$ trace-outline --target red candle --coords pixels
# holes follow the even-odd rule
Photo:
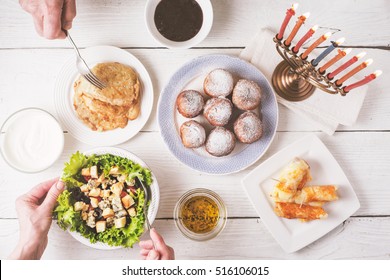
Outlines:
[[[344,57],[349,53],[350,53],[351,49],[349,47],[348,49],[340,50],[338,50],[338,54],[335,56],[325,64],[319,69],[320,73],[321,73],[325,72],[328,68],[338,61]]]
[[[309,30],[299,41],[295,47],[293,48],[293,52],[298,53],[298,52],[300,48],[303,44],[305,42],[315,33],[318,28],[318,25],[316,25],[309,29]]]
[[[306,59],[311,52],[318,46],[325,41],[331,36],[331,32],[329,32],[323,35],[319,38],[310,46],[309,47],[301,56],[302,59]]]
[[[293,4],[291,8],[286,11],[286,15],[284,20],[280,28],[280,30],[278,34],[277,35],[277,39],[280,40],[282,39],[286,28],[292,16],[295,15],[295,11],[298,7],[298,4],[296,3],[294,4]]]
[[[346,93],[357,87],[359,87],[375,79],[382,74],[382,71],[380,70],[378,70],[376,71],[368,76],[367,76],[363,79],[357,82],[352,84],[345,87],[344,88],[344,92],[346,92]]]
[[[292,31],[289,36],[284,43],[287,46],[289,46],[300,28],[305,21],[310,15],[310,13],[306,13],[302,15],[298,18],[298,19],[295,26],[294,27]]]
[[[371,64],[372,64],[373,60],[371,59],[369,59],[359,65],[339,79],[335,82],[337,86],[340,86],[347,80],[357,73],[365,68]]]
[[[336,69],[332,72],[327,75],[328,79],[332,79],[338,74],[356,62],[361,58],[365,56],[367,54],[364,52],[362,52],[357,55],[353,57],[349,60]]]

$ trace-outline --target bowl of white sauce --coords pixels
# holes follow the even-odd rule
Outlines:
[[[30,173],[34,173],[42,171],[53,165],[58,159],[62,153],[64,146],[64,135],[61,127],[55,118],[50,114],[42,109],[34,108],[26,108],[14,113],[5,121],[0,130],[0,147],[1,153],[5,161],[12,167],[19,171]]]

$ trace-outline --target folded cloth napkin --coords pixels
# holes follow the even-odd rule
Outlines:
[[[279,103],[285,106],[306,119],[310,121],[319,129],[330,135],[335,132],[339,124],[349,126],[353,125],[356,121],[366,95],[367,87],[364,86],[352,91],[345,96],[329,94],[317,88],[314,93],[306,100],[295,102],[288,101],[276,95]],[[276,50],[273,37],[277,34],[269,29],[261,29],[247,46],[240,54],[241,58],[250,62],[263,72],[270,82],[275,68],[283,59]],[[357,80],[362,78],[361,74],[349,79],[347,84],[353,83]],[[316,50],[311,53],[310,57],[314,57],[320,53]]]

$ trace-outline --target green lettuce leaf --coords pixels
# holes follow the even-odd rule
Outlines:
[[[64,190],[59,196],[57,200],[58,201],[58,205],[57,206],[54,210],[54,215],[57,220],[58,225],[64,230],[73,224],[75,217],[75,212],[72,205],[71,204],[72,200],[71,198],[71,194],[68,190]]]
[[[86,156],[78,151],[72,155],[69,162],[65,163],[65,167],[63,171],[63,175],[62,179],[70,178],[73,176],[77,175],[82,168],[86,166],[89,160],[88,160],[87,156]]]

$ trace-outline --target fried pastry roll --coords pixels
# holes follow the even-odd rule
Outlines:
[[[297,203],[298,204],[308,204],[312,202],[327,202],[334,201],[338,199],[337,188],[337,186],[333,185],[321,185],[319,186],[309,186],[305,187],[296,193],[294,197],[293,198],[293,202]]]
[[[306,161],[296,158],[286,166],[282,171],[274,190],[273,196],[275,201],[286,202],[293,202],[293,198],[297,191],[303,188],[307,182],[312,179],[310,172],[310,168]]]
[[[322,207],[319,207],[307,205],[302,205],[294,203],[290,203],[276,202],[274,210],[277,215],[284,218],[291,219],[299,219],[307,221],[318,219],[325,219],[328,215]]]

